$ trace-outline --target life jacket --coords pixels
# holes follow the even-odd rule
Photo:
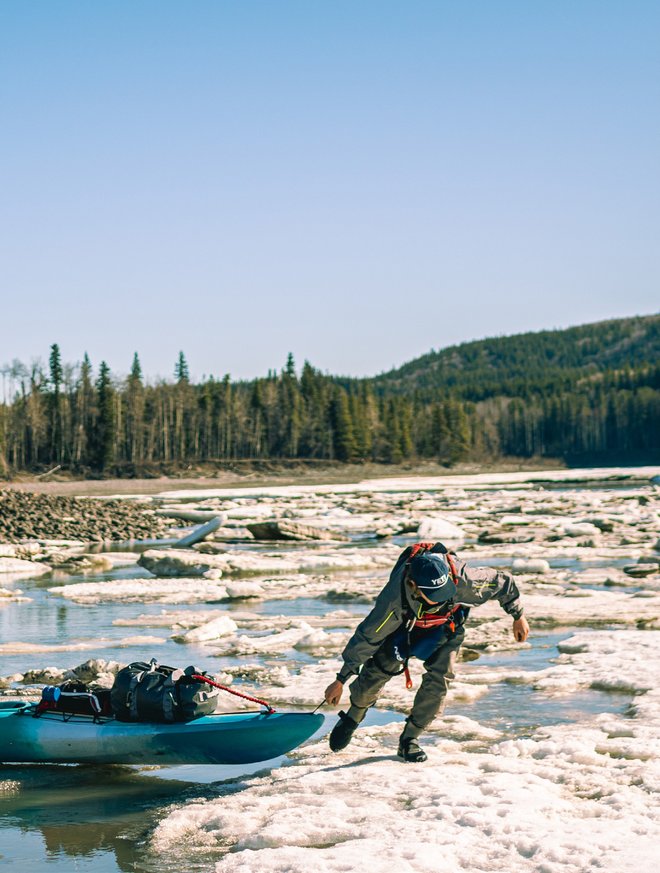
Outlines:
[[[462,618],[461,625],[467,616],[467,610],[460,604],[454,604],[442,612],[424,613],[421,603],[417,615],[413,613],[406,623],[407,630],[411,630],[416,627],[420,629],[436,628],[441,625],[448,624],[448,629],[453,633],[456,629],[458,616],[456,614],[463,610],[466,614]],[[406,560],[406,570],[404,574],[402,585],[402,601],[404,609],[403,615],[412,613],[406,595],[405,587],[409,574],[410,563],[414,557],[425,552],[434,552],[442,554],[448,564],[452,580],[456,588],[458,587],[458,575],[452,555],[442,543],[427,543],[422,542],[412,544],[410,553]]]
[[[412,689],[413,685],[408,665],[410,656],[426,660],[447,636],[454,634],[459,626],[463,625],[469,614],[469,608],[460,604],[453,604],[442,612],[424,613],[421,603],[417,615],[411,608],[406,595],[406,584],[409,577],[409,566],[414,556],[430,551],[442,554],[447,562],[454,585],[458,587],[458,575],[453,557],[442,543],[428,543],[420,542],[412,545],[405,562],[406,567],[402,579],[401,593],[403,614],[407,619],[402,627],[392,635],[391,644],[392,653],[402,664],[408,690]]]

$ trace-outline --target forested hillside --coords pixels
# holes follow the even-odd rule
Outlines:
[[[95,370],[87,354],[79,365],[63,364],[57,343],[51,347],[47,365],[14,363],[2,367],[3,395],[0,405],[0,470],[4,475],[58,465],[82,474],[137,475],[165,464],[183,467],[197,463],[243,459],[307,459],[396,463],[420,457],[450,465],[463,460],[492,460],[508,456],[563,458],[569,463],[654,463],[660,460],[660,316],[655,315],[466,343],[428,354],[396,370],[371,379],[338,378],[322,373],[306,361],[299,373],[291,355],[282,370],[248,382],[232,382],[228,376],[193,385],[184,353],[179,354],[172,381],[145,382],[137,352],[127,378],[115,378],[104,361]]]
[[[448,389],[465,399],[476,401],[497,395],[513,397],[559,390],[573,386],[581,379],[608,371],[619,372],[657,364],[660,360],[660,315],[607,321],[560,330],[534,332],[465,343],[427,354],[375,379],[374,383],[384,389],[404,392],[427,389],[431,392]]]

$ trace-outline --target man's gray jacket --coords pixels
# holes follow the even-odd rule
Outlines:
[[[337,676],[344,683],[352,675],[357,674],[362,666],[375,652],[387,637],[408,620],[409,613],[417,614],[419,604],[413,600],[410,588],[406,585],[402,593],[407,563],[408,549],[399,558],[390,575],[388,582],[378,596],[372,610],[359,625],[342,653],[344,664]],[[485,567],[471,568],[452,554],[457,574],[457,585],[454,603],[471,607],[480,605],[492,599],[497,600],[506,613],[515,620],[522,616],[523,610],[520,601],[520,592],[512,576],[508,573]]]

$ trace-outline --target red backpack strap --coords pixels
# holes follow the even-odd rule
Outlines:
[[[410,548],[411,550],[406,562],[408,565],[414,557],[419,554],[430,550],[434,547],[433,543],[422,542],[418,542],[413,544]]]
[[[449,566],[451,573],[452,578],[454,583],[457,588],[458,586],[458,579],[459,579],[454,560],[451,553],[447,551],[444,556]]]

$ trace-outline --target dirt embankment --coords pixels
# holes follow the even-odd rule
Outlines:
[[[88,542],[107,540],[118,541],[161,537],[168,525],[163,519],[154,515],[152,509],[144,504],[125,500],[98,500],[40,494],[32,494],[9,489],[0,490],[0,542],[13,543],[26,539],[73,539]]]
[[[326,461],[309,462],[297,461],[248,462],[228,464],[214,468],[205,466],[141,478],[84,479],[59,471],[51,475],[31,476],[24,473],[5,483],[4,487],[23,492],[71,496],[87,495],[92,496],[132,494],[151,495],[165,491],[281,485],[313,485],[349,483],[363,480],[407,476],[440,476],[500,472],[513,472],[563,468],[564,462],[554,459],[511,459],[505,462],[459,464],[450,468],[430,461],[393,465],[374,463],[358,463],[348,464]]]

